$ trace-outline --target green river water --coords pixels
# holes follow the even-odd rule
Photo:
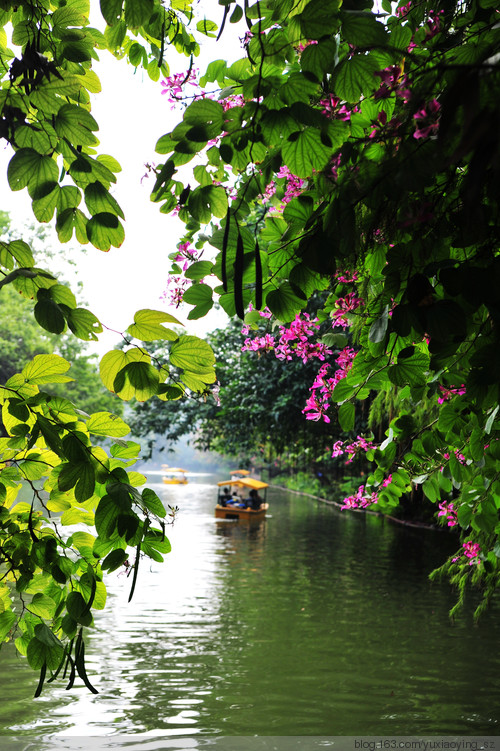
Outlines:
[[[430,735],[495,736],[500,728],[500,659],[498,651],[499,601],[476,627],[469,613],[452,625],[447,614],[455,599],[447,583],[431,584],[427,574],[440,562],[451,543],[445,533],[404,528],[375,517],[349,514],[302,496],[271,488],[269,517],[258,525],[215,520],[216,478],[198,476],[188,486],[163,486],[158,474],[151,485],[169,504],[181,507],[174,526],[168,530],[173,549],[163,565],[143,563],[133,602],[126,604],[131,580],[116,572],[110,579],[109,607],[96,618],[96,628],[88,633],[86,654],[88,674],[100,694],[92,695],[81,685],[68,692],[62,683],[46,685],[40,699],[32,699],[38,678],[9,646],[0,653],[0,736],[22,739],[125,735],[141,737],[281,736]]]

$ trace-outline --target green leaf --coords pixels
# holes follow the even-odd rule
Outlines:
[[[49,646],[35,637],[28,644],[26,655],[30,666],[34,669],[40,669],[45,665],[51,670],[56,670],[61,662],[64,652],[62,645],[54,646]]]
[[[355,415],[355,405],[351,402],[346,402],[340,405],[338,413],[339,423],[342,429],[347,432],[354,429]]]
[[[41,298],[36,304],[34,308],[34,314],[37,321],[43,328],[52,333],[57,334],[63,333],[66,327],[66,321],[60,307],[54,300],[46,298]]]
[[[334,88],[336,95],[348,102],[357,102],[363,93],[366,96],[379,87],[380,79],[374,75],[380,69],[380,65],[370,52],[367,56],[358,54],[351,58],[345,60],[339,64],[334,75]]]
[[[203,278],[211,273],[214,267],[212,262],[208,261],[197,261],[189,266],[189,267],[184,273],[185,277],[192,280],[197,281]]]
[[[373,343],[377,343],[382,342],[385,338],[387,330],[389,318],[388,313],[388,307],[387,305],[383,312],[372,324],[369,331],[369,340]]]
[[[321,81],[326,73],[332,72],[335,64],[335,60],[337,53],[337,44],[335,39],[331,38],[319,42],[315,45],[308,45],[301,55],[301,66],[304,71],[314,74],[318,81]]]
[[[60,382],[57,377],[66,372],[70,367],[70,363],[66,360],[58,355],[53,354],[51,355],[36,355],[31,362],[23,368],[22,373],[27,383],[33,383],[38,385],[47,383]]]
[[[193,305],[201,305],[212,304],[212,296],[213,292],[211,286],[200,283],[191,285],[183,294],[183,302]]]
[[[196,220],[202,224],[208,223],[212,216],[222,218],[226,216],[228,205],[227,196],[224,188],[211,185],[210,186],[200,187],[191,192],[189,197],[188,204],[189,211]]]
[[[84,626],[89,626],[92,622],[92,616],[81,593],[76,591],[72,591],[68,595],[66,602],[66,608],[69,615],[78,623],[80,623]]]
[[[161,325],[165,322],[182,325],[175,317],[167,313],[147,309],[143,309],[136,312],[134,316],[134,324],[128,327],[127,332],[134,337],[145,342],[150,341],[165,339],[173,341],[177,339],[178,335],[172,330]]]
[[[411,386],[421,385],[425,383],[425,375],[429,365],[429,360],[428,356],[421,352],[417,352],[409,358],[401,358],[401,352],[396,365],[388,367],[388,376],[392,383],[399,386],[404,386],[407,384]]]
[[[98,129],[98,124],[89,112],[82,107],[72,104],[64,104],[59,110],[54,120],[54,127],[57,133],[61,138],[65,138],[71,143],[77,145],[92,145],[98,142],[96,137],[92,132]]]
[[[115,213],[103,212],[95,215],[92,218],[87,224],[87,232],[88,238],[93,245],[100,250],[107,251],[112,247],[120,247],[125,239],[125,235],[123,227]]]
[[[131,362],[119,371],[114,380],[114,388],[116,392],[121,398],[129,399],[133,394],[138,401],[145,401],[149,398],[157,393],[159,385],[159,377],[158,372],[148,362]]]
[[[95,486],[95,472],[93,466],[88,462],[73,462],[69,463],[64,463],[58,477],[58,488],[63,492],[74,488],[75,498],[81,502],[86,500],[94,494]]]
[[[196,27],[198,31],[205,35],[209,37],[215,38],[216,36],[215,32],[216,32],[218,28],[216,23],[206,19],[197,22]]]
[[[98,412],[91,415],[91,416],[86,423],[88,431],[96,435],[116,437],[122,437],[130,433],[130,429],[126,423],[119,417],[109,412]]]
[[[164,518],[166,516],[166,512],[165,508],[163,504],[155,492],[149,488],[145,488],[142,493],[142,501],[144,505],[150,512],[154,514],[160,518]]]
[[[319,171],[325,167],[332,155],[332,149],[321,141],[321,134],[315,129],[311,128],[307,128],[297,134],[299,135],[293,140],[289,139],[283,143],[282,150],[283,161],[293,174],[301,178],[309,178],[313,173],[313,171]]]
[[[101,12],[106,22],[110,26],[115,25],[120,19],[122,14],[123,0],[100,0],[100,6]]]
[[[128,554],[126,550],[120,548],[110,552],[101,564],[101,566],[105,571],[111,572],[121,567],[125,562],[128,558]]]
[[[87,310],[82,308],[76,308],[66,313],[66,320],[68,326],[75,336],[85,341],[97,341],[97,334],[103,331],[103,326],[94,314]]]
[[[122,210],[117,202],[105,187],[101,183],[96,181],[88,184],[85,188],[85,202],[90,213],[94,215],[101,213],[110,213],[115,214],[123,219],[124,215]]]
[[[296,295],[289,283],[285,281],[279,288],[268,293],[266,299],[267,305],[277,319],[286,323],[292,321],[304,305],[304,301]]]
[[[383,24],[378,22],[373,14],[364,12],[359,13],[353,12],[344,12],[342,15],[342,27],[341,32],[343,37],[348,43],[358,47],[385,46],[388,42],[388,36],[385,28]]]
[[[58,168],[55,160],[48,156],[45,156],[29,148],[24,148],[17,151],[9,162],[7,173],[8,181],[12,190],[15,191],[28,187],[32,198],[38,198],[43,195],[45,196],[52,191],[57,183],[59,174]]]
[[[125,0],[125,21],[129,28],[134,29],[138,28],[148,22],[154,10],[154,4],[153,0]]]
[[[12,628],[16,622],[17,618],[16,614],[10,610],[6,610],[0,613],[0,644],[6,640]]]
[[[31,612],[45,619],[50,619],[54,617],[55,611],[57,606],[55,601],[47,595],[40,593],[36,593],[33,597],[31,602],[28,607]]]
[[[212,349],[209,344],[196,336],[188,335],[182,335],[177,342],[173,343],[170,353],[170,361],[173,366],[195,373],[203,373],[209,371],[215,363],[215,356]]]

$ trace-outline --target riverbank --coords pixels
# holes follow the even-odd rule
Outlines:
[[[399,519],[391,515],[368,509],[344,509],[344,511],[352,513],[367,514],[386,519],[393,523],[409,527],[438,531],[442,532],[445,528],[435,524]],[[271,487],[286,491],[290,493],[304,496],[335,507],[342,510],[343,504],[339,502],[299,490],[294,490],[282,485],[271,484]]]

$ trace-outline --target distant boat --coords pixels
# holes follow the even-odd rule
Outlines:
[[[250,471],[249,470],[241,469],[237,469],[235,470],[231,470],[230,473],[231,479],[237,479],[238,477],[242,477],[250,475]]]
[[[269,505],[265,500],[268,484],[254,478],[248,477],[242,477],[218,483],[219,490],[217,503],[215,509],[215,517],[221,519],[248,520],[258,521],[265,518]],[[246,506],[244,498],[235,495],[229,500],[224,499],[222,493],[222,487],[234,489],[234,491],[244,491],[246,496],[252,490],[264,490],[264,497],[263,501],[258,509],[253,509]]]
[[[163,482],[166,484],[188,484],[188,480],[186,476],[188,471],[180,468],[171,468],[165,465],[162,465],[162,468],[165,473],[163,477]]]

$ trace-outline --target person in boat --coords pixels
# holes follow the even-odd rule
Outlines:
[[[262,506],[263,500],[256,489],[252,489],[249,493],[249,497],[246,502],[248,507],[249,507],[253,510],[257,510]]]
[[[224,487],[220,499],[220,505],[224,507],[227,506],[228,502],[232,502],[232,496],[230,491],[228,487]]]

